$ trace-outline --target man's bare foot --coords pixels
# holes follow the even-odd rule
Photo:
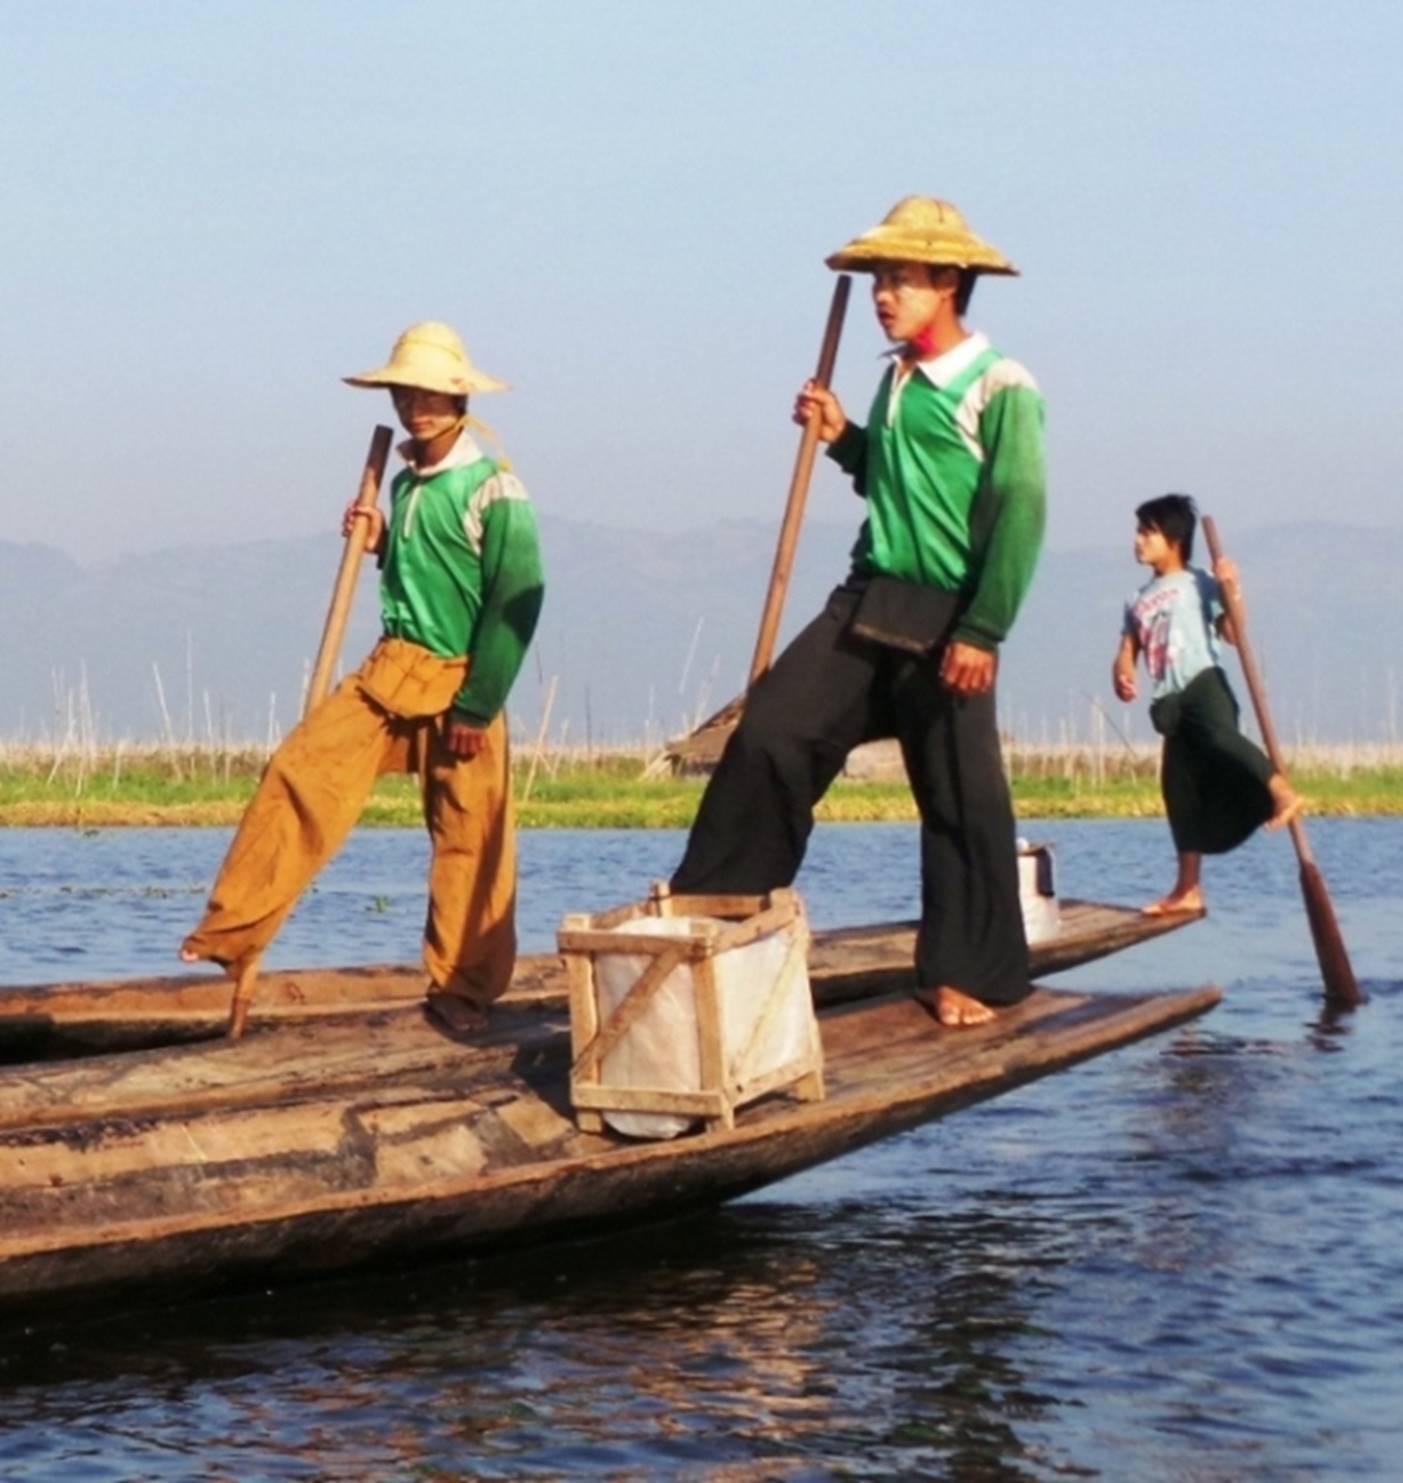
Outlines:
[[[431,988],[426,997],[426,1006],[430,1015],[455,1035],[466,1036],[481,1035],[488,1027],[488,1011],[465,997]]]
[[[1201,890],[1196,887],[1186,891],[1170,893],[1156,901],[1148,904],[1141,909],[1143,914],[1149,916],[1158,916],[1189,912],[1201,913],[1205,911],[1204,901]]]
[[[1285,782],[1284,778],[1277,777],[1272,780],[1270,787],[1274,808],[1264,827],[1271,831],[1279,830],[1287,826],[1304,811],[1304,800]]]
[[[969,1027],[990,1022],[996,1017],[996,1011],[981,1001],[950,986],[917,989],[915,995],[917,1001],[927,1008],[942,1026],[953,1028]]]

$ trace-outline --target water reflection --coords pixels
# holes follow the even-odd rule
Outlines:
[[[1023,1479],[1018,1421],[1046,1416],[1058,1403],[1034,1383],[1017,1356],[1037,1340],[1036,1307],[1060,1261],[1058,1232],[1026,1210],[931,1215],[924,1197],[878,1206],[841,1202],[802,1222],[786,1207],[743,1206],[684,1224],[613,1240],[467,1264],[445,1263],[396,1274],[133,1315],[118,1328],[102,1322],[51,1324],[10,1346],[0,1370],[0,1436],[41,1408],[48,1427],[72,1432],[72,1449],[49,1461],[76,1466],[99,1437],[116,1478],[160,1416],[179,1418],[169,1440],[182,1464],[197,1455],[214,1471],[236,1467],[241,1438],[259,1437],[264,1470],[314,1463],[320,1478],[451,1474],[506,1476],[518,1462],[550,1475],[579,1470],[647,1473],[763,1461],[766,1476],[818,1476],[862,1458],[865,1473]]]

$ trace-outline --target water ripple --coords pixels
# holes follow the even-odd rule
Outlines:
[[[1403,878],[1403,825],[1376,821],[1323,821],[1311,833],[1370,1003],[1355,1015],[1326,1014],[1289,848],[1263,839],[1208,867],[1208,921],[1072,975],[1086,988],[1138,989],[1216,981],[1227,997],[1210,1018],[876,1146],[684,1225],[473,1263],[444,1262],[162,1309],[71,1315],[9,1334],[0,1350],[0,1477],[16,1479],[691,1477],[725,1479],[897,1478],[1175,1480],[1394,1479],[1403,1446],[1403,1104],[1398,1085],[1403,918],[1391,883]],[[0,832],[0,983],[164,971],[228,836],[223,830],[90,833]],[[274,957],[281,964],[413,959],[422,916],[423,840],[409,831],[358,834],[290,921]],[[680,835],[577,832],[522,838],[523,940],[544,948],[561,913],[631,899],[676,859]],[[822,828],[801,883],[821,924],[910,914],[915,892],[916,832],[910,827]],[[1162,888],[1170,861],[1162,823],[1035,825],[1055,845],[1066,893],[1137,901]]]

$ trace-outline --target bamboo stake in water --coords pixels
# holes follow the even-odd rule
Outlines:
[[[304,714],[309,714],[326,695],[344,634],[360,564],[366,548],[368,519],[356,519],[346,540],[316,660],[307,691]],[[369,509],[377,503],[393,434],[392,428],[378,424],[372,437],[356,500],[357,507]]]
[[[543,707],[542,716],[526,781],[522,793],[521,801],[523,805],[529,801],[537,772],[544,752],[549,722],[558,683],[558,674],[552,674]]]
[[[1327,1001],[1338,1006],[1353,1008],[1365,1001],[1351,965],[1325,883],[1307,840],[1304,826],[1299,816],[1288,825],[1299,863],[1300,881],[1307,917],[1323,979]],[[1245,626],[1245,616],[1239,597],[1223,588],[1222,597],[1233,631],[1232,635],[1269,759],[1275,771],[1285,776],[1284,760]],[[1202,519],[1205,536],[1215,565],[1223,555],[1215,520],[1207,516]]]

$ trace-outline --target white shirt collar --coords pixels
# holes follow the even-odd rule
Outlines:
[[[485,456],[480,446],[465,428],[443,459],[431,466],[420,467],[415,464],[413,456],[415,444],[411,438],[400,443],[397,450],[416,478],[426,479],[451,469],[466,466],[478,461]]]
[[[989,348],[989,342],[986,335],[977,331],[971,333],[957,345],[937,356],[917,362],[915,367],[936,387],[944,387],[965,371],[972,362]],[[898,348],[887,353],[893,356],[901,354]]]

